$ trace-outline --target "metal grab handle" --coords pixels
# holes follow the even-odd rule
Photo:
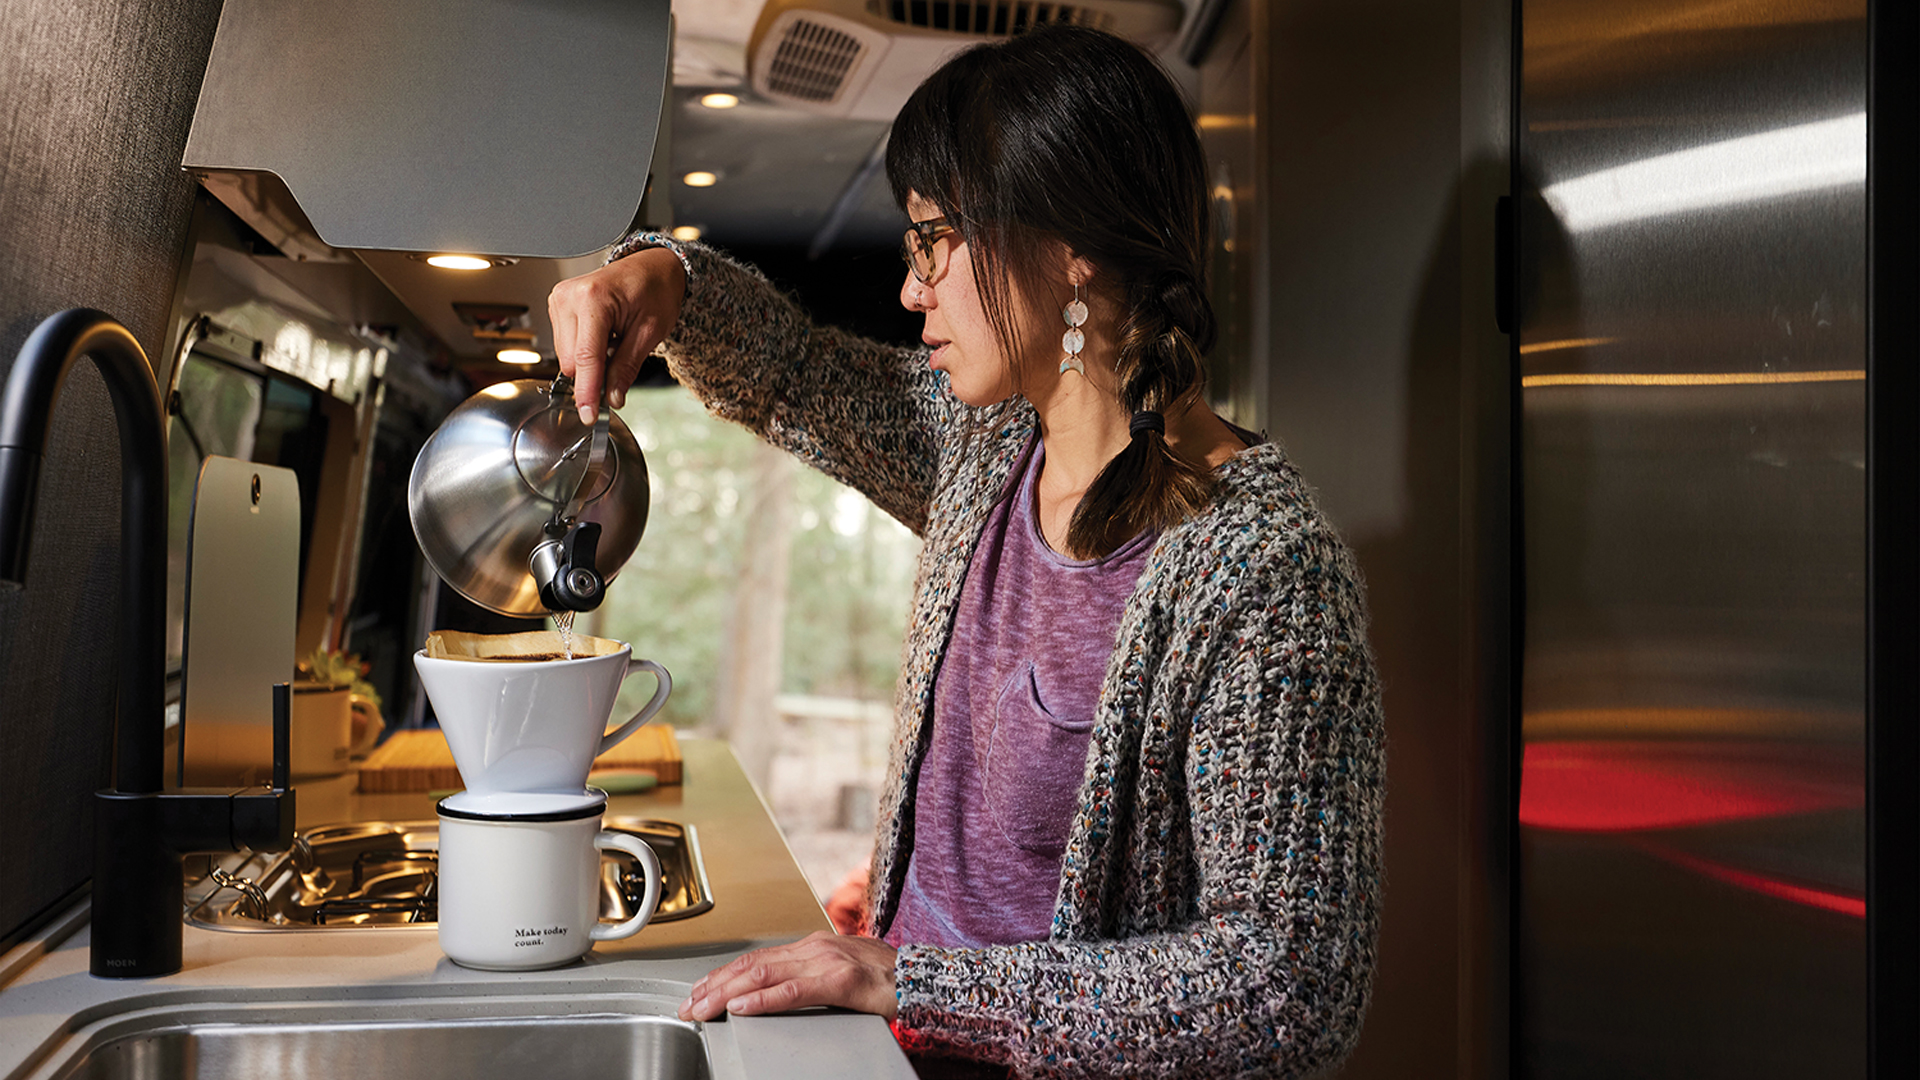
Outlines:
[[[603,472],[609,455],[611,411],[606,406],[604,393],[590,437],[591,443],[587,466],[570,498],[561,513],[561,520],[570,523],[577,520],[591,499],[589,495],[589,480]]]
[[[211,866],[209,877],[220,886],[233,889],[241,894],[244,907],[243,914],[258,921],[267,921],[268,901],[265,893],[258,884],[250,879],[233,874],[217,866]]]
[[[586,506],[611,487],[611,476],[598,492],[589,492],[590,480],[602,472],[610,456],[610,433],[611,411],[607,408],[606,394],[603,388],[595,421],[588,433],[568,448],[554,464],[553,472],[579,457],[582,449],[586,449],[586,462],[570,494],[563,500],[555,500],[549,529],[560,529],[575,523]],[[556,409],[571,409],[572,380],[560,375],[549,385],[548,392]]]

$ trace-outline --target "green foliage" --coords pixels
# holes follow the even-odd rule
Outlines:
[[[817,472],[802,469],[795,486],[795,517],[784,641],[782,692],[890,701],[899,670],[899,647],[905,632],[919,540],[857,492]]]
[[[382,698],[366,678],[371,666],[363,661],[358,655],[319,648],[297,666],[297,672],[303,680],[336,685],[347,684],[351,692],[367,699],[376,711],[382,707]]]
[[[621,413],[647,454],[652,503],[644,538],[596,612],[582,619],[582,631],[631,642],[637,654],[659,661],[673,673],[676,687],[662,718],[677,726],[700,726],[712,715],[722,650],[747,539],[754,435],[712,417],[684,390],[633,391]],[[897,673],[918,540],[858,494],[824,476],[802,468],[794,483],[793,531],[780,686],[783,692],[889,700]],[[631,715],[653,691],[650,678],[636,676],[623,690],[615,716]]]

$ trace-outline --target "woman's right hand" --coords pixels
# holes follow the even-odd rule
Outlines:
[[[677,255],[665,248],[646,248],[584,275],[562,281],[550,292],[549,305],[556,355],[562,373],[573,379],[575,401],[584,422],[594,423],[603,384],[610,404],[618,408],[646,356],[672,331],[678,320],[686,287],[686,272]]]
[[[837,933],[844,935],[862,934],[869,915],[867,897],[870,878],[870,866],[862,865],[855,868],[829,896],[823,906]]]

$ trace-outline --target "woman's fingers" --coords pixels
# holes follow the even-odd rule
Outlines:
[[[620,312],[621,304],[602,275],[607,267],[596,272],[560,282],[549,295],[549,314],[554,333],[555,355],[562,373],[574,380],[575,401],[584,422],[593,423],[605,373],[608,340]]]
[[[550,292],[548,303],[550,320],[554,335],[554,350],[561,372],[569,378],[575,377],[578,363],[583,357],[591,357],[591,348],[583,348],[580,321],[585,311],[601,302],[593,293],[587,280],[591,274],[561,281]]]
[[[613,325],[606,307],[590,306],[576,312],[576,344],[572,355],[574,363],[574,398],[583,422],[591,425],[596,417],[602,389],[606,378],[606,348]]]
[[[788,984],[807,975],[809,965],[794,956],[791,947],[757,950],[712,973],[695,985],[683,1011],[692,1019],[709,1020],[727,1011],[730,1004],[750,993]]]
[[[847,937],[821,932],[793,944],[751,952],[709,974],[697,984],[679,1012],[683,1019],[710,1020],[726,1011],[744,1016],[824,1005],[844,1007],[892,1018],[896,1008],[893,968],[896,950],[872,938]]]
[[[686,280],[684,269],[671,251],[651,248],[554,286],[548,300],[556,355],[562,373],[573,378],[576,404],[584,421],[592,423],[604,386],[613,405],[623,404],[625,390],[637,374],[643,360],[677,323]]]
[[[764,988],[739,994],[727,1002],[726,1010],[733,1015],[755,1015],[791,1011],[818,1005],[840,1005],[850,989],[847,979],[824,976],[806,976],[802,975],[780,981]]]
[[[608,401],[616,409],[624,405],[626,389],[633,384],[645,359],[653,351],[650,344],[643,350],[641,346],[645,341],[645,326],[630,332],[623,332],[616,342],[610,359],[607,392]]]

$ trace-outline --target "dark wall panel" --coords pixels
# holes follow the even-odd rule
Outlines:
[[[178,166],[220,7],[216,0],[14,0],[0,8],[0,374],[7,373],[28,333],[47,315],[73,306],[99,307],[123,321],[155,360],[161,359],[192,204],[193,184]],[[92,365],[81,365],[60,398],[52,426],[27,587],[0,592],[0,942],[74,891],[91,873],[91,792],[106,780],[116,658],[110,645],[117,606],[118,448],[111,405]]]
[[[1505,749],[1509,720],[1509,342],[1494,320],[1494,208],[1505,191],[1511,6],[1503,0],[1405,0],[1347,5],[1287,0],[1250,7],[1266,83],[1259,92],[1261,243],[1249,305],[1251,390],[1265,404],[1261,422],[1285,446],[1354,550],[1367,581],[1372,643],[1382,679],[1388,746],[1384,886],[1374,994],[1360,1041],[1340,1075],[1345,1080],[1412,1077],[1489,1077],[1506,1075]]]

